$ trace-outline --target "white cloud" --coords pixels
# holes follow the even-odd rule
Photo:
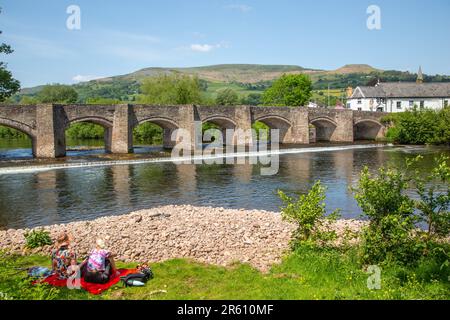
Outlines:
[[[224,42],[222,42],[218,44],[191,44],[189,48],[191,51],[200,52],[208,52],[212,51],[216,49],[222,48],[226,48],[230,47]]]
[[[216,45],[202,44],[193,44],[189,46],[192,51],[201,52],[209,52],[216,48]]]
[[[233,4],[226,6],[226,8],[232,10],[236,10],[245,13],[251,11],[253,9],[252,7],[245,4]]]
[[[84,75],[77,75],[72,78],[72,80],[75,82],[85,82],[102,78],[105,78],[102,76]]]

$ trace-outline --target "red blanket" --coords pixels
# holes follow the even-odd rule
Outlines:
[[[102,284],[97,284],[85,282],[83,278],[81,278],[81,287],[92,294],[97,295],[103,292],[119,282],[121,276],[125,276],[129,274],[138,272],[134,269],[118,269],[120,274],[111,278],[108,283]],[[63,279],[64,280],[58,279],[57,275],[52,275],[40,281],[36,281],[33,283],[47,283],[53,286],[60,287],[67,287],[67,280]]]

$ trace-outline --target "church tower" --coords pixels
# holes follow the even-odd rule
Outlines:
[[[417,78],[416,83],[421,84],[425,81],[424,80],[421,66],[420,66],[418,71],[418,75]]]

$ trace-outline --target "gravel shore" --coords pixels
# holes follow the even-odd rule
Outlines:
[[[257,210],[240,210],[206,207],[196,207],[188,205],[167,206],[133,212],[125,215],[104,217],[89,221],[74,222],[66,224],[46,226],[39,228],[49,231],[53,240],[61,231],[66,231],[72,236],[72,247],[80,258],[86,256],[93,247],[98,237],[104,238],[109,249],[117,254],[117,260],[128,262],[158,262],[176,258],[188,258],[205,263],[225,266],[235,262],[247,263],[262,271],[267,271],[272,264],[280,262],[284,252],[288,249],[291,232],[296,228],[292,224],[282,221],[280,213]],[[11,229],[0,232],[0,250],[7,250],[18,253],[26,253],[24,249],[25,242],[24,235],[30,229]],[[331,226],[336,230],[341,242],[347,229],[357,233],[364,223],[357,220],[339,220]],[[42,248],[26,251],[37,254],[48,254],[51,249],[50,245]]]

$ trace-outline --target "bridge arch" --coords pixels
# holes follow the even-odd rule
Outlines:
[[[203,128],[205,124],[210,123],[214,125],[217,129],[222,131],[222,140],[224,144],[227,144],[227,129],[231,129],[236,130],[237,126],[236,122],[232,119],[228,117],[220,115],[214,115],[206,118],[202,120],[202,122]],[[232,141],[236,141],[234,135]],[[206,141],[204,142],[208,142],[210,141]]]
[[[337,123],[333,120],[331,118],[325,117],[319,117],[310,121],[310,125],[312,125],[315,129],[315,133],[316,141],[332,141],[332,137],[337,127]]]
[[[72,119],[68,122],[68,126],[71,124],[83,122],[85,122],[97,124],[105,128],[111,128],[114,126],[113,125],[112,121],[110,121],[102,117],[90,116],[88,117],[83,117]]]
[[[32,145],[32,152],[33,156],[36,156],[36,136],[34,130],[29,126],[28,125],[21,122],[5,118],[0,118],[0,126],[3,126],[11,128],[19,131],[23,133],[29,137],[31,141]]]
[[[113,123],[109,120],[99,116],[87,116],[75,118],[68,120],[66,124],[65,131],[69,129],[71,125],[79,123],[90,123],[101,126],[104,131],[103,138],[104,136],[104,146],[105,152],[110,153],[112,145],[112,135]],[[67,142],[66,147],[67,149]]]
[[[21,122],[5,118],[0,118],[0,125],[7,127],[9,127],[17,130],[27,135],[31,138],[35,138],[35,133],[33,129],[28,125]]]
[[[259,122],[263,123],[271,129],[278,129],[279,131],[279,140],[282,144],[284,142],[288,132],[291,129],[292,125],[290,121],[285,118],[281,116],[275,115],[265,115],[254,119],[254,123]],[[269,132],[269,136],[270,138],[270,134]]]
[[[179,127],[178,123],[169,118],[161,117],[148,117],[138,121],[134,128],[135,129],[142,124],[149,123],[157,125],[161,130],[162,139],[162,143],[164,148],[173,148],[176,142],[171,140],[173,131],[180,128]]]
[[[358,121],[354,123],[354,140],[375,140],[381,137],[383,133],[384,126],[379,121],[371,119],[364,119]]]
[[[202,123],[208,123],[206,122],[212,123],[218,126],[223,129],[235,129],[237,126],[236,122],[230,118],[229,118],[225,116],[218,115],[214,115],[203,119]]]

